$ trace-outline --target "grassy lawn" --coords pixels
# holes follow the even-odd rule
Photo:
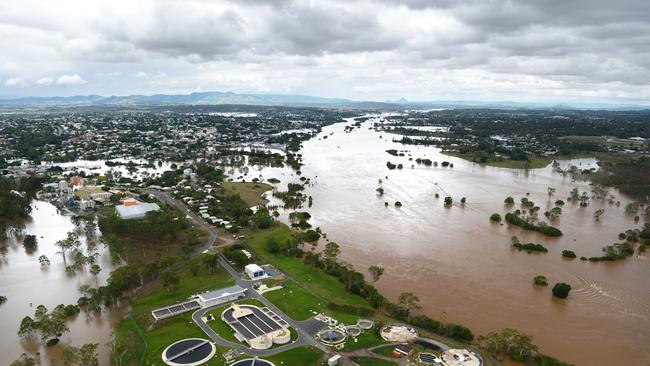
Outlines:
[[[355,338],[348,338],[342,351],[345,352],[349,352],[357,350],[364,349],[375,346],[385,343],[385,341],[376,333],[375,329],[371,329],[365,331],[359,336]]]
[[[534,169],[543,168],[549,165],[553,159],[548,157],[533,157],[528,161],[523,161],[506,159],[502,160],[491,159],[484,163],[479,163],[480,156],[478,154],[470,153],[461,153],[449,151],[446,151],[442,153],[484,165],[498,167],[514,169]]]
[[[162,288],[160,281],[154,281],[146,285],[140,292],[137,299],[132,305],[134,316],[145,324],[153,320],[151,313],[152,310],[186,300],[190,296],[199,292],[221,288],[233,285],[235,282],[225,270],[220,269],[210,275],[206,268],[201,264],[202,256],[198,256],[182,266],[176,271],[179,275],[180,281],[177,287],[172,290]],[[196,275],[193,275],[190,270],[193,265],[197,265],[199,269]]]
[[[308,346],[301,347],[286,351],[276,355],[270,356],[265,358],[274,363],[278,366],[282,365],[289,366],[310,366],[319,365],[319,359],[323,356],[323,352],[314,347]]]
[[[249,207],[256,206],[268,203],[268,200],[262,197],[263,193],[272,189],[271,184],[248,182],[225,182],[221,185],[225,191],[230,194],[236,193],[240,195],[241,198]]]
[[[390,357],[391,357],[395,348],[395,346],[384,346],[386,347],[382,347],[372,350],[372,352],[383,356]]]
[[[397,365],[395,362],[378,359],[371,358],[367,357],[354,357],[352,360],[357,364],[361,366],[390,366]]]
[[[313,297],[320,298],[323,306],[327,305],[327,302],[334,300],[338,303],[371,308],[366,300],[356,295],[347,292],[344,285],[335,278],[305,265],[301,259],[297,258],[292,258],[269,252],[266,246],[266,241],[269,237],[273,237],[279,242],[284,242],[292,236],[290,228],[282,224],[276,224],[273,228],[262,231],[253,231],[248,235],[247,242],[262,260],[273,265],[290,276],[304,289]],[[267,298],[274,297],[276,292],[270,292]]]

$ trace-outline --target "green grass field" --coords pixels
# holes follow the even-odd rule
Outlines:
[[[337,303],[358,306],[371,307],[366,300],[356,295],[347,292],[344,285],[335,278],[320,271],[306,266],[301,259],[288,257],[278,254],[270,253],[265,245],[266,241],[269,237],[273,237],[279,242],[283,242],[292,237],[291,230],[286,225],[280,224],[276,224],[270,229],[262,231],[254,231],[250,233],[247,242],[264,262],[272,264],[293,278],[305,291],[307,293],[318,299],[322,299],[322,305],[325,306],[330,301],[335,299]],[[313,300],[305,296],[307,301],[312,301],[307,304],[312,304]],[[268,296],[272,296],[276,292],[271,292]]]
[[[368,348],[379,345],[383,344],[386,342],[376,333],[375,329],[365,330],[360,336],[353,338],[348,338],[342,351],[345,352],[349,352]]]
[[[235,193],[239,194],[241,198],[249,207],[256,206],[268,203],[268,200],[262,197],[263,193],[272,189],[271,184],[250,182],[225,182],[221,185],[225,191],[231,194]]]
[[[390,357],[391,357],[395,348],[395,346],[384,346],[386,347],[382,347],[372,350],[372,352],[383,356]]]
[[[506,159],[502,160],[489,160],[484,163],[479,163],[479,155],[471,153],[461,153],[449,151],[445,151],[444,154],[456,157],[482,165],[514,169],[535,169],[547,167],[552,162],[552,158],[542,157],[533,157],[528,161],[523,161]]]
[[[199,256],[184,264],[177,272],[180,278],[180,282],[176,288],[172,290],[162,288],[162,284],[157,280],[147,284],[139,293],[137,299],[132,305],[134,315],[138,320],[143,321],[148,318],[148,320],[153,321],[151,314],[152,310],[184,301],[190,296],[199,292],[221,288],[233,285],[235,282],[226,271],[221,268],[211,274],[209,274],[207,269],[202,265],[201,261],[203,256]],[[192,265],[198,265],[198,271],[196,275],[191,273],[191,269]],[[145,320],[144,324],[148,324]]]

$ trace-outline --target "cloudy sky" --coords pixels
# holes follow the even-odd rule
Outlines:
[[[339,1],[245,0],[233,1],[199,0],[1,0],[0,11],[0,96],[100,94],[107,95],[174,93],[215,90],[240,92],[291,93],[370,100],[406,99],[413,100],[447,99],[547,101],[551,100],[628,101],[647,103],[650,98],[650,0],[393,0]]]

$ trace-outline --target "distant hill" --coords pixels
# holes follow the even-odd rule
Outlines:
[[[322,107],[373,110],[390,110],[456,108],[525,109],[595,109],[618,110],[649,110],[650,106],[636,104],[610,103],[568,102],[564,103],[550,102],[479,101],[410,101],[403,98],[393,101],[389,100],[385,102],[367,101],[360,101],[338,98],[328,98],[300,95],[266,94],[242,94],[230,92],[200,92],[188,94],[159,94],[149,95],[105,96],[93,95],[62,97],[25,97],[9,99],[0,99],[0,107],[8,108],[15,107],[76,107],[80,106],[95,107],[143,107],[173,105],[179,106],[240,105],[266,106],[309,107]]]
[[[182,95],[172,95],[164,94],[116,96],[104,97],[96,95],[61,97],[30,97],[0,100],[0,105],[9,106],[62,106],[85,105],[120,105],[124,106],[135,105],[209,105],[230,104],[253,105],[280,105],[295,106],[318,105],[344,105],[353,103],[353,101],[345,99],[315,97],[300,95],[258,94],[240,94],[229,92],[202,92]]]

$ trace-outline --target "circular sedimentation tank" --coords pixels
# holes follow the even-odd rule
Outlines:
[[[336,329],[327,329],[317,333],[316,338],[322,343],[329,346],[333,346],[341,344],[346,340],[347,336],[344,330]]]
[[[205,363],[213,357],[216,351],[215,346],[207,340],[199,338],[188,338],[176,342],[167,347],[162,354],[162,359],[167,365],[174,366],[195,366]]]
[[[366,330],[370,329],[374,327],[374,323],[372,320],[366,319],[359,319],[357,322],[357,326],[358,326],[363,329]]]
[[[364,330],[360,327],[356,325],[349,325],[351,326],[346,326],[345,329],[346,334],[349,336],[355,337],[360,335],[363,331]]]

